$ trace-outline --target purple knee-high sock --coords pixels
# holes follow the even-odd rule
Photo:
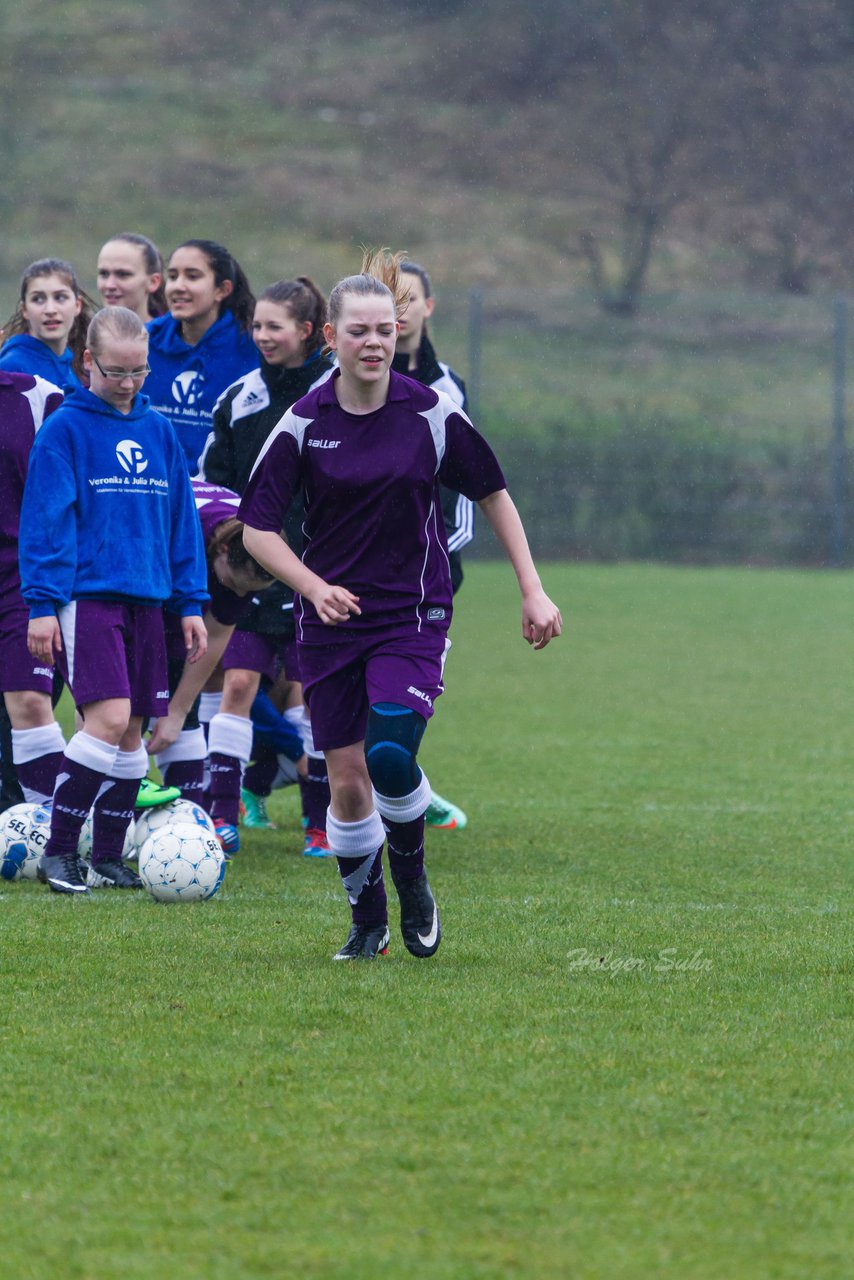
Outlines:
[[[215,820],[237,825],[239,816],[240,790],[242,768],[241,763],[236,757],[214,752],[209,756],[210,772],[210,811]]]
[[[308,755],[307,760],[308,773],[306,778],[300,778],[299,782],[303,815],[308,828],[324,831],[326,827],[326,814],[330,801],[330,794],[326,762],[324,756]]]
[[[166,787],[178,787],[181,792],[182,798],[203,807],[204,785],[204,760],[180,760],[167,764],[162,770],[163,782]]]
[[[65,741],[59,724],[55,722],[29,729],[11,731],[14,760],[18,778],[26,800],[30,802],[43,802],[53,796],[57,776],[64,757]]]
[[[126,834],[133,816],[135,803],[139,789],[140,778],[128,779],[108,779],[110,785],[105,787],[95,802],[93,817],[93,840],[91,862],[96,866],[108,861],[121,862]]]
[[[375,854],[362,858],[336,857],[344,888],[350,900],[353,923],[383,924],[388,922],[387,901],[383,872],[382,847]]]
[[[418,878],[424,872],[424,833],[425,825],[424,814],[411,821],[402,823],[391,821],[387,817],[384,821],[387,832],[389,865],[393,881]]]
[[[103,784],[110,779],[118,752],[116,747],[80,731],[75,734],[67,745],[57,778],[53,796],[50,835],[45,847],[45,856],[76,854],[81,828]]]

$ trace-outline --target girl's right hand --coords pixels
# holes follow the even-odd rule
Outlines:
[[[340,586],[334,586],[318,579],[318,586],[308,597],[322,622],[326,625],[334,626],[341,622],[346,621],[351,613],[358,615],[362,612],[358,606],[359,597]]]
[[[30,654],[37,659],[52,665],[54,661],[54,654],[62,650],[62,639],[59,625],[55,614],[29,620],[27,638],[27,643]]]

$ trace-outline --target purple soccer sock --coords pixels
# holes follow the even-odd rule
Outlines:
[[[387,898],[383,874],[382,851],[381,847],[376,853],[365,858],[352,858],[337,856],[338,865],[344,887],[349,899],[354,923],[375,924],[388,923]]]
[[[267,798],[272,793],[273,785],[278,769],[277,753],[270,748],[262,748],[255,753],[255,759],[245,772],[243,782],[244,788],[257,796]]]
[[[94,867],[108,861],[121,862],[126,834],[133,816],[135,803],[139,789],[140,778],[128,779],[116,779],[112,778],[95,802],[93,817],[93,841],[91,861]]]
[[[182,798],[203,807],[204,789],[204,760],[198,760],[179,760],[166,765],[162,770],[164,786],[169,787],[178,787],[181,792]]]
[[[389,865],[393,881],[418,878],[424,872],[424,836],[425,822],[423,813],[420,817],[408,822],[395,822],[385,818],[385,825],[387,832]]]
[[[242,764],[236,757],[214,752],[209,756],[210,774],[210,812],[215,820],[236,825],[238,821]]]
[[[323,756],[307,755],[308,774],[306,778],[301,777],[299,781],[302,809],[307,828],[324,831],[326,827],[326,814],[330,801],[330,794],[326,762]]]
[[[81,829],[103,783],[108,780],[115,764],[118,748],[80,731],[72,737],[66,748],[53,795],[50,834],[45,846],[45,856],[76,854]]]

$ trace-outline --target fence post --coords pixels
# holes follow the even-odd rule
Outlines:
[[[473,287],[469,295],[468,360],[467,398],[472,417],[477,421],[480,409],[483,320],[483,290],[479,287]]]
[[[847,455],[845,437],[846,367],[848,300],[844,295],[837,295],[834,301],[834,337],[833,404],[831,470],[831,532],[830,563],[832,568],[842,568],[845,564],[847,549]]]

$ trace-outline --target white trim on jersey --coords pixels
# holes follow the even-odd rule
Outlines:
[[[457,551],[473,540],[474,532],[474,502],[462,494],[458,494],[454,515],[455,527],[453,533],[448,536],[448,545],[449,551]]]
[[[63,397],[63,392],[59,387],[38,375],[33,375],[36,384],[22,393],[29,402],[33,419],[34,430],[37,434],[44,421],[44,412],[48,396],[55,394]]]
[[[302,455],[305,432],[315,419],[302,418],[294,413],[292,409],[288,409],[278,423],[272,430],[260,451],[250,474],[250,480],[279,435],[283,433],[288,433],[295,439],[299,454]]]

